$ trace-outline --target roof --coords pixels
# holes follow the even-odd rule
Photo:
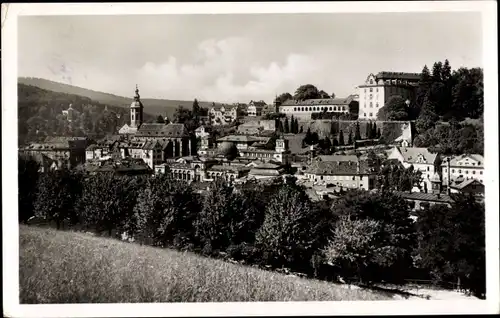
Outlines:
[[[441,182],[441,179],[438,173],[436,171],[433,176],[430,179],[431,182]]]
[[[128,124],[124,124],[119,130],[119,134],[135,134],[137,132],[137,128],[133,128],[128,125]]]
[[[351,161],[354,162],[358,162],[359,160],[359,158],[357,156],[353,155],[320,155],[316,157],[321,161],[326,162],[338,161],[345,162]]]
[[[369,168],[367,163],[363,161],[359,161],[359,173],[358,170],[358,164],[353,162],[344,162],[340,161],[332,162],[327,162],[315,161],[306,169],[305,173],[308,173],[318,175],[350,175],[373,174],[374,172]]]
[[[440,194],[438,199],[438,195],[432,193],[414,192],[408,193],[410,192],[395,191],[394,193],[400,196],[405,199],[414,200],[428,201],[433,202],[439,202],[450,203],[454,202],[451,196],[444,194]]]
[[[469,180],[465,180],[462,182],[457,184],[455,183],[451,184],[450,187],[459,190],[461,190],[474,183],[475,183],[484,187],[484,185],[479,181],[475,179],[467,179]]]
[[[477,167],[475,164],[474,167],[483,168],[484,168],[484,158],[482,155],[478,154],[464,154],[451,158],[450,162],[450,166],[459,167],[464,167],[464,165],[459,165],[459,161],[460,161],[464,159],[470,158],[478,162]],[[441,165],[446,165],[447,163],[445,162]]]
[[[353,100],[353,95],[349,95],[348,97],[344,98],[339,98],[317,99],[309,99],[301,101],[292,99],[290,99],[282,103],[280,106],[298,106],[321,105],[349,105]]]
[[[222,104],[214,104],[209,108],[211,109],[220,110],[223,106],[225,110],[225,111],[229,110],[233,108],[237,108],[241,106],[242,105],[234,104],[236,105]]]
[[[230,135],[217,139],[217,142],[222,142],[226,141],[233,142],[249,142],[264,141],[268,141],[270,137],[261,137],[245,135]]]
[[[279,176],[281,175],[281,171],[276,169],[268,169],[252,168],[249,173],[251,175],[270,176]]]
[[[408,124],[405,124],[403,128],[402,135],[395,139],[396,142],[403,141],[403,140],[407,140],[411,141],[412,139],[412,131],[411,126],[408,122]]]
[[[207,171],[230,171],[234,172],[245,171],[251,170],[249,168],[242,166],[233,166],[229,165],[227,166],[219,165],[215,165],[207,169]]]
[[[212,130],[213,129],[209,126],[202,125],[198,127],[198,129],[197,127],[195,131],[197,132],[201,132],[201,131],[204,127],[204,130],[208,132]]]
[[[171,123],[167,124],[157,123],[143,123],[138,129],[136,135],[139,136],[155,136],[178,137],[183,137],[188,136],[187,130],[183,124]]]
[[[256,106],[257,108],[261,108],[266,106],[267,104],[263,101],[254,101],[252,99],[248,105],[249,106]]]
[[[414,80],[420,80],[421,74],[419,73],[413,73],[397,72],[393,72],[383,71],[376,74],[376,78],[379,79],[391,79]]]
[[[282,166],[280,164],[276,164],[269,162],[264,162],[260,160],[256,160],[256,161],[249,163],[249,166],[253,166],[256,169],[278,169]]]
[[[427,148],[407,147],[397,147],[398,151],[400,152],[403,157],[404,161],[410,163],[421,163],[434,164],[435,161],[437,157],[437,153],[431,153]],[[425,161],[423,162],[419,162],[419,161],[420,156]]]

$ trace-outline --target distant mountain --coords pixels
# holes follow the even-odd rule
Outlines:
[[[117,107],[128,108],[132,100],[132,96],[133,92],[131,92],[131,97],[124,97],[102,92],[95,91],[75,86],[39,78],[25,77],[18,77],[18,83],[21,84],[28,85],[55,92],[76,95],[89,98],[94,101],[104,104]],[[162,99],[155,99],[141,98],[144,105],[144,112],[151,115],[156,116],[160,115],[172,118],[176,108],[182,106],[189,109],[192,107],[193,101],[172,100]],[[207,102],[199,101],[199,106],[209,109],[213,102]]]

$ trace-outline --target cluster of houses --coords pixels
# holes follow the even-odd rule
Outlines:
[[[370,74],[358,97],[337,98],[286,102],[279,106],[268,107],[263,101],[251,101],[245,111],[247,115],[234,133],[216,138],[213,132],[215,126],[232,124],[240,115],[240,105],[231,106],[215,105],[209,110],[210,121],[190,133],[182,123],[143,123],[143,106],[137,87],[134,99],[130,106],[130,123],[123,126],[117,135],[109,136],[95,142],[87,138],[52,137],[41,143],[35,143],[19,149],[21,153],[30,155],[40,162],[41,172],[54,169],[82,167],[89,173],[113,171],[122,174],[169,174],[172,178],[190,183],[203,183],[221,179],[237,184],[252,181],[272,180],[293,176],[308,189],[308,194],[315,200],[333,198],[346,189],[375,190],[378,170],[369,165],[366,154],[349,155],[343,154],[319,155],[313,147],[304,147],[297,135],[276,133],[276,120],[263,120],[260,116],[269,111],[282,113],[300,118],[317,111],[348,112],[353,102],[360,99],[360,117],[366,108],[372,108],[372,91],[378,108],[394,88],[398,92],[412,86],[416,78],[415,74],[382,72],[376,75]],[[484,193],[484,157],[478,154],[470,154],[453,157],[444,157],[425,148],[411,147],[411,129],[406,124],[390,149],[385,149],[380,155],[387,159],[398,162],[405,167],[411,167],[422,172],[422,183],[410,192],[400,193],[404,198],[414,203],[417,209],[422,203],[433,204],[449,204],[451,200],[450,194],[457,192],[475,193],[480,198]]]

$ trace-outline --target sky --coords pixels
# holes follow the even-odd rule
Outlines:
[[[434,62],[448,59],[453,69],[461,67],[482,67],[482,34],[480,13],[466,12],[416,12],[412,13],[237,14],[186,15],[24,16],[18,19],[18,76],[38,77],[126,97],[133,96],[136,83],[143,98],[155,98],[247,103],[251,100],[272,101],[275,95],[285,92],[293,93],[301,84],[312,84],[330,94],[334,92],[337,97],[344,97],[355,92],[355,87],[363,83],[369,74],[381,71],[420,72],[426,63],[430,68]]]

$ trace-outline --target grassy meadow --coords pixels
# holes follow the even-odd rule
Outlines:
[[[242,301],[295,301],[376,300],[390,300],[392,295],[360,289],[346,289],[342,286],[331,283],[290,276],[203,257],[192,254],[122,242],[113,239],[97,237],[82,233],[58,231],[47,228],[20,226],[20,304],[45,303],[80,303],[163,302],[219,302]]]

